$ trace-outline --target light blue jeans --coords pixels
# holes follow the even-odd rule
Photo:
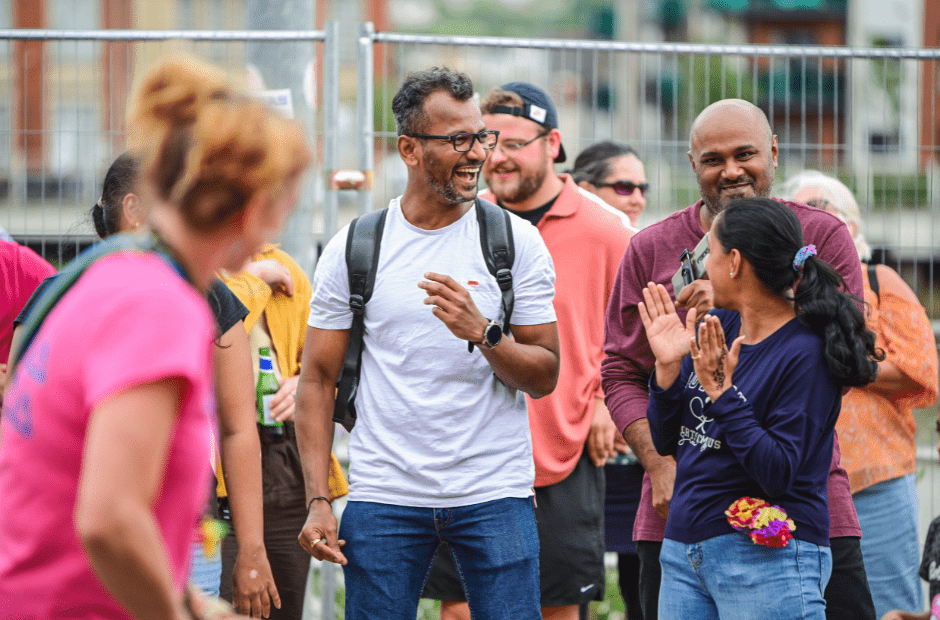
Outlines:
[[[668,539],[664,540],[660,558],[662,573],[659,603],[659,620],[793,620],[802,619],[825,620],[825,605],[823,594],[831,574],[832,562],[830,549],[793,538],[785,548],[772,548],[754,544],[745,533],[734,533],[716,537],[694,544],[684,544]]]
[[[191,564],[190,581],[206,594],[213,596],[219,596],[221,576],[221,555],[218,546],[214,555],[210,557],[205,555],[204,546],[200,541],[192,544],[191,553]]]
[[[911,474],[882,482],[857,492],[853,497],[862,531],[860,544],[877,618],[881,618],[886,612],[893,609],[920,610],[923,605],[922,586],[918,571],[920,561],[917,523],[918,509],[915,474]]]
[[[468,506],[438,509],[389,505],[369,502],[349,501],[343,513],[338,536],[347,541],[343,551],[349,561],[344,570],[346,590],[346,620],[415,620],[421,591],[427,579],[440,541],[448,542],[474,620],[541,620],[538,562],[539,546],[532,497],[501,499]]]

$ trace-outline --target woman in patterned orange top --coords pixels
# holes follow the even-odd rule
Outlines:
[[[893,269],[884,265],[868,265],[872,252],[861,233],[859,208],[850,190],[838,180],[814,171],[805,171],[788,181],[784,193],[798,201],[822,208],[845,221],[856,243],[862,265],[868,326],[877,334],[877,345],[887,353],[886,359],[880,363],[877,379],[864,388],[853,388],[844,397],[837,427],[842,453],[842,463],[849,475],[854,501],[863,533],[861,545],[870,587],[878,618],[892,609],[920,609],[922,602],[921,584],[917,571],[919,556],[917,529],[918,506],[915,485],[916,455],[916,425],[912,409],[932,406],[938,398],[938,359],[933,331],[925,310],[912,290]]]

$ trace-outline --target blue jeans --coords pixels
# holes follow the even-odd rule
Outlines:
[[[911,474],[902,477],[881,482],[854,494],[853,498],[862,530],[861,549],[877,618],[881,618],[890,609],[917,610],[922,608],[923,593],[918,570],[920,558],[917,525],[918,508],[915,475]]]
[[[215,553],[212,557],[205,555],[204,547],[201,542],[195,542],[191,548],[191,566],[190,581],[206,594],[213,596],[219,596],[221,575],[221,555],[218,547]]]
[[[539,550],[532,497],[501,499],[474,505],[451,508],[423,508],[350,501],[343,513],[338,537],[347,541],[343,551],[349,561],[344,570],[346,590],[346,620],[414,620],[422,590],[431,568],[433,558],[440,541],[448,541],[474,620],[540,620],[538,556]]]
[[[668,539],[664,540],[660,557],[662,576],[659,603],[659,620],[761,620],[769,618],[776,620],[806,619],[825,620],[825,605],[823,594],[831,573],[831,549],[793,538],[785,548],[772,548],[754,544],[745,533],[734,533],[715,537],[695,544],[684,544]]]

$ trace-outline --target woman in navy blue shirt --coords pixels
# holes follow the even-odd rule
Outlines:
[[[677,475],[660,559],[663,573],[659,609],[660,619],[826,618],[823,594],[831,572],[827,480],[843,386],[865,385],[877,374],[874,334],[867,330],[857,301],[841,290],[842,276],[815,256],[815,246],[804,246],[800,220],[784,205],[771,199],[751,198],[733,201],[712,223],[706,265],[717,309],[705,317],[695,333],[696,313],[691,309],[683,328],[664,286],[649,285],[639,309],[657,363],[650,384],[649,423],[658,453],[677,457]]]

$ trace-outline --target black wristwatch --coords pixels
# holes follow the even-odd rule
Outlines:
[[[489,320],[484,330],[484,336],[483,341],[479,344],[488,349],[493,349],[500,343],[502,336],[502,329],[498,322],[494,320]]]
[[[484,330],[484,337],[482,342],[468,341],[468,351],[473,352],[474,345],[481,346],[487,349],[493,349],[498,345],[502,337],[502,329],[498,322],[494,320],[489,320]]]

